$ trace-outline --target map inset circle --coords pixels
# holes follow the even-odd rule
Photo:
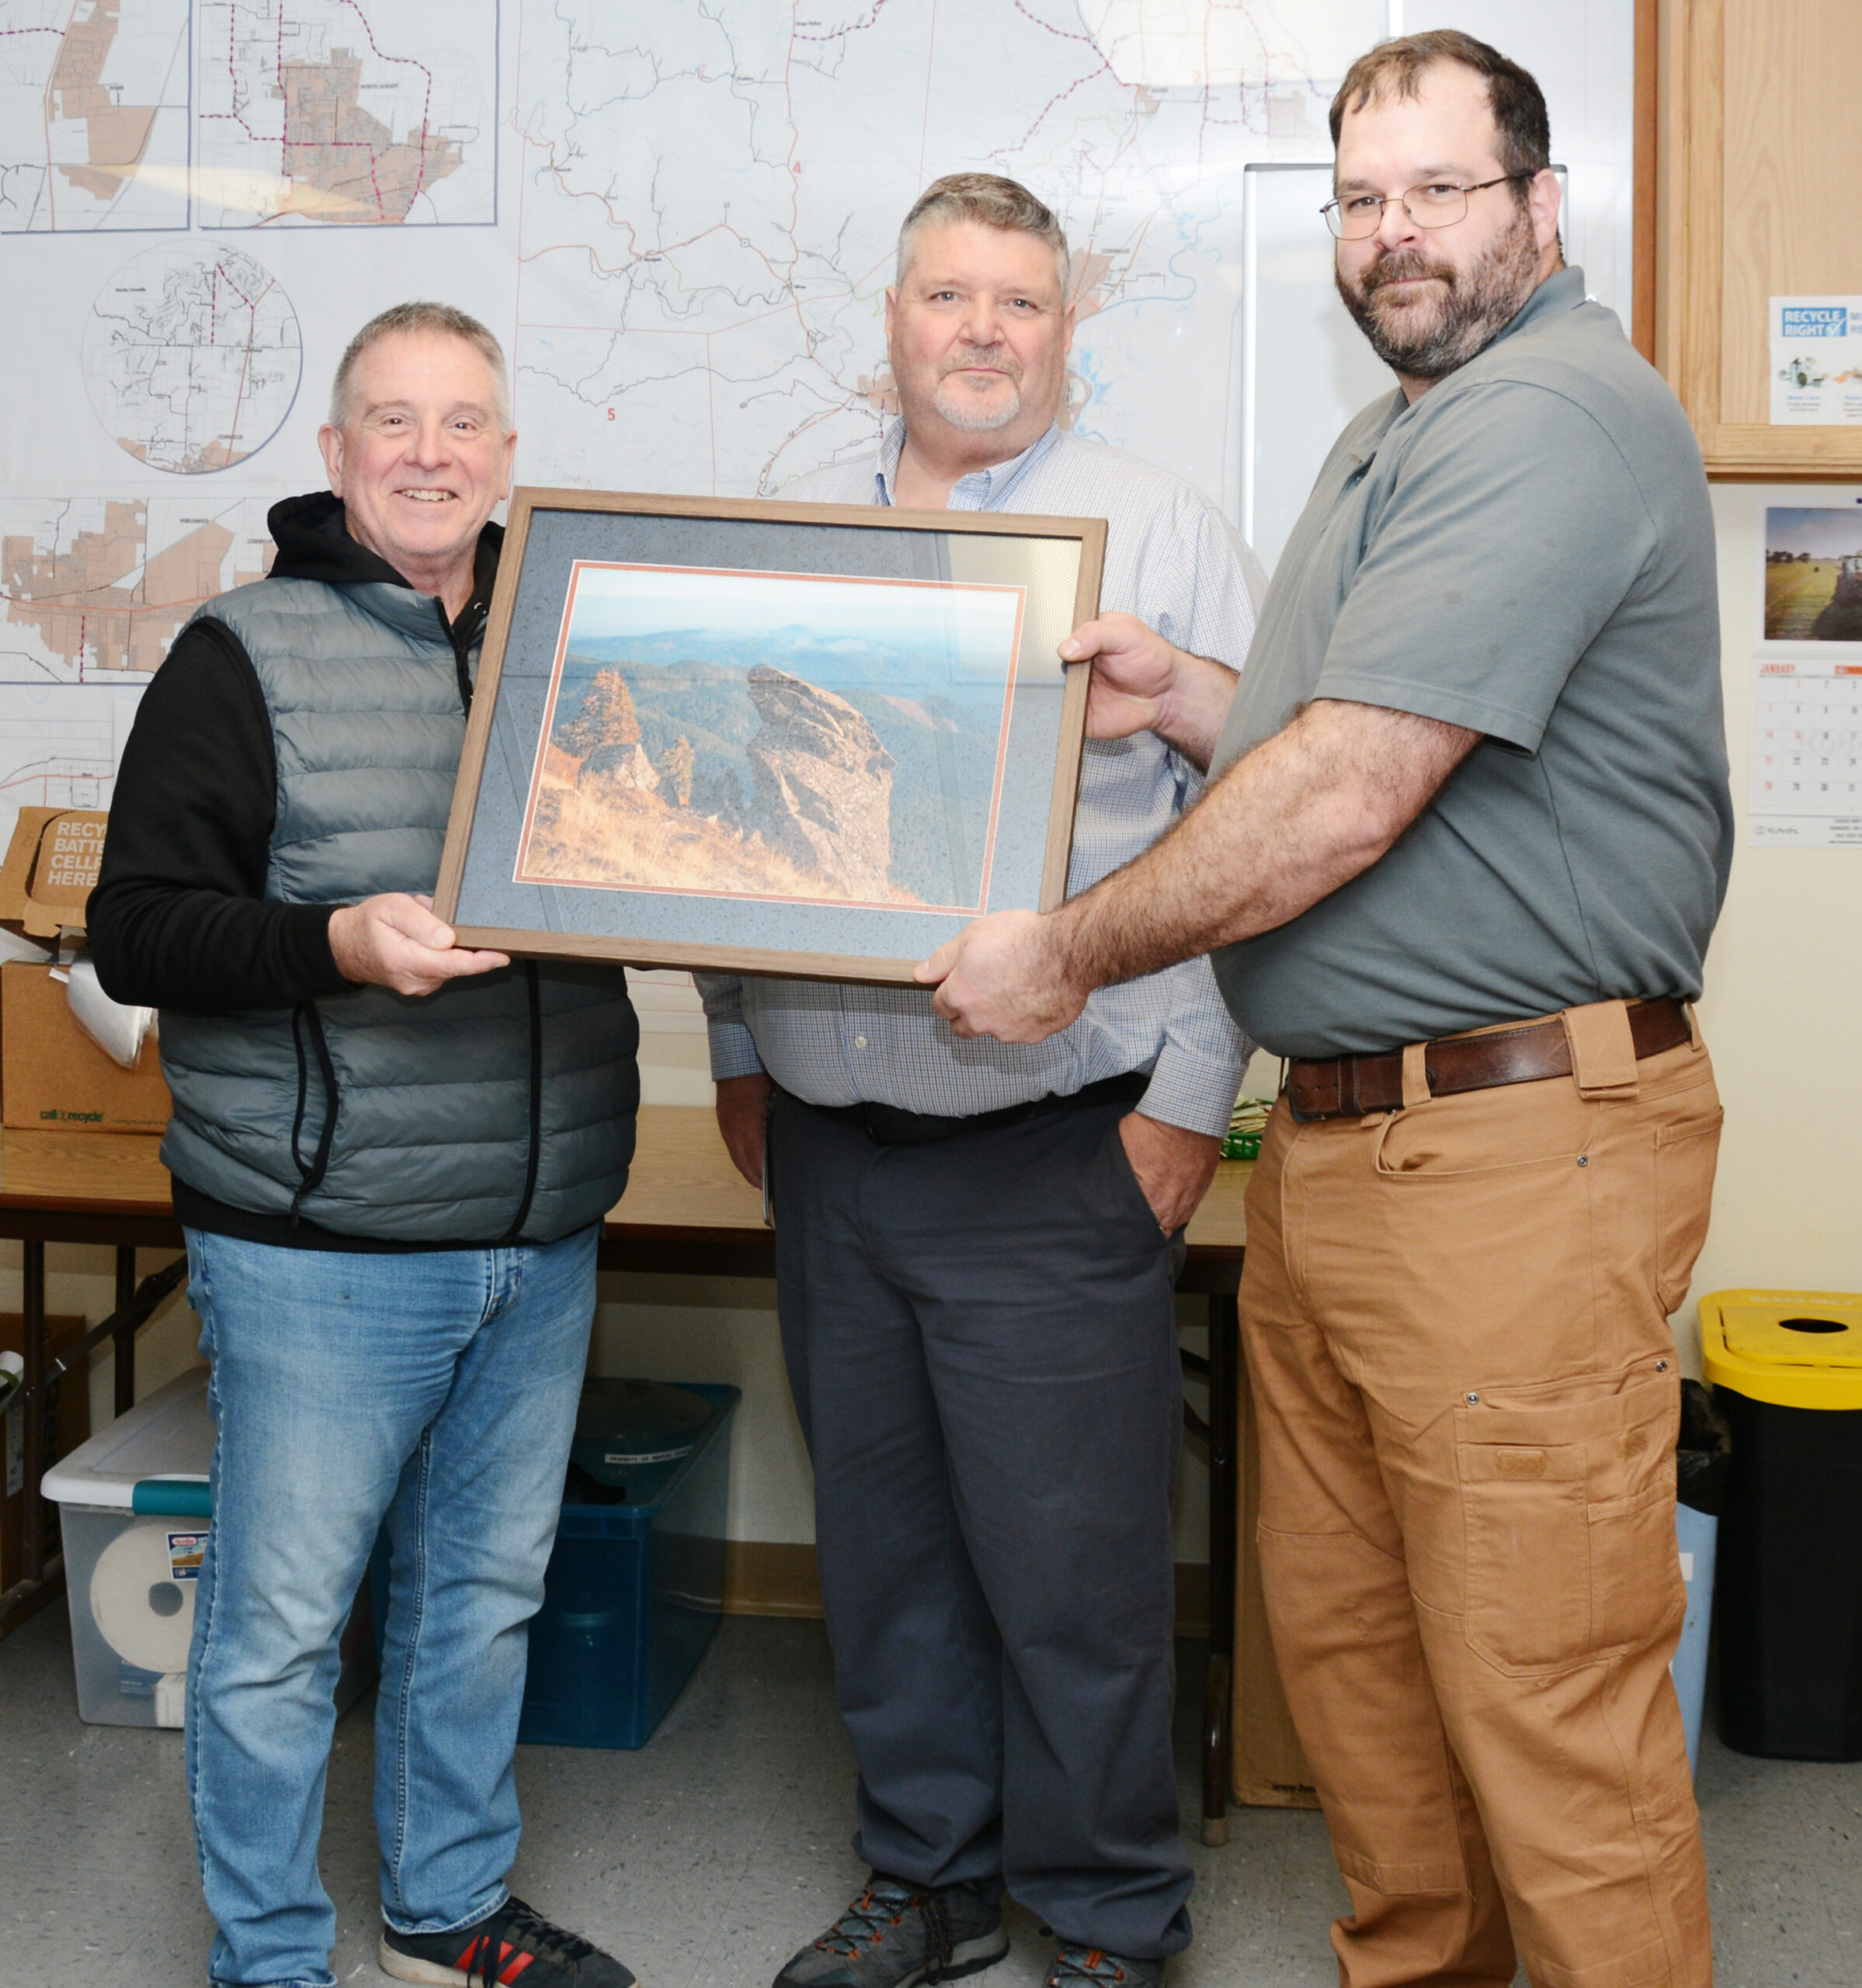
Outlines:
[[[276,433],[292,407],[301,374],[301,342],[297,313],[276,279],[249,254],[196,240],[149,248],[125,263],[99,294],[85,327],[81,362],[92,408],[117,445],[136,459],[165,471],[188,474],[221,471],[249,458]]]

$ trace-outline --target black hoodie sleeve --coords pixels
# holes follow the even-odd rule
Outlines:
[[[100,875],[86,912],[91,948],[104,990],[120,1002],[203,1015],[285,1007],[347,990],[328,947],[329,905],[283,905],[263,901],[276,801],[274,744],[258,679],[242,646],[224,624],[197,620],[182,631],[143,697],[117,776]]]

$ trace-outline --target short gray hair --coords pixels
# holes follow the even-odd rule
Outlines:
[[[948,175],[936,180],[922,193],[905,217],[898,236],[895,280],[902,280],[909,266],[915,235],[924,228],[967,221],[1000,231],[1031,235],[1046,243],[1054,252],[1061,291],[1067,293],[1071,273],[1071,255],[1064,229],[1054,212],[1025,186],[1005,176],[977,172]]]
[[[344,428],[353,411],[354,373],[364,353],[385,338],[400,333],[434,332],[458,338],[475,349],[491,367],[495,381],[494,410],[502,434],[509,434],[512,425],[505,357],[499,341],[485,325],[457,307],[431,301],[411,301],[389,308],[368,321],[353,338],[341,357],[332,386],[328,423],[333,427]]]

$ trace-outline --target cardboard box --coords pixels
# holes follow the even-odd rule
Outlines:
[[[0,1578],[1,1593],[23,1578],[23,1472],[26,1406],[16,1397],[0,1414]],[[37,1405],[45,1433],[44,1468],[75,1450],[89,1435],[89,1375],[82,1362],[73,1371],[60,1378]],[[84,1319],[64,1316],[47,1319],[47,1361],[51,1364],[88,1329]],[[23,1353],[23,1319],[19,1314],[0,1314],[0,1350]],[[43,1507],[43,1546],[48,1556],[59,1551],[58,1507],[49,1503]]]
[[[0,871],[0,925],[29,937],[53,940],[64,927],[84,930],[88,898],[98,879],[108,816],[104,810],[23,807]]]
[[[50,967],[11,961],[0,966],[0,1122],[10,1129],[155,1133],[165,1129],[172,1105],[153,1040],[145,1044],[136,1069],[127,1070],[116,1063],[85,1033],[70,1010],[65,983],[53,978]]]

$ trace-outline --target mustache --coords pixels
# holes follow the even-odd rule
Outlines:
[[[1419,249],[1412,248],[1393,251],[1384,250],[1360,273],[1357,281],[1360,294],[1367,300],[1381,287],[1394,282],[1430,276],[1443,281],[1452,294],[1457,287],[1455,269],[1451,265],[1436,261]]]
[[[1006,344],[998,343],[986,346],[967,345],[947,355],[940,368],[940,380],[956,371],[982,365],[1000,372],[1019,385],[1025,370],[1020,361]]]

